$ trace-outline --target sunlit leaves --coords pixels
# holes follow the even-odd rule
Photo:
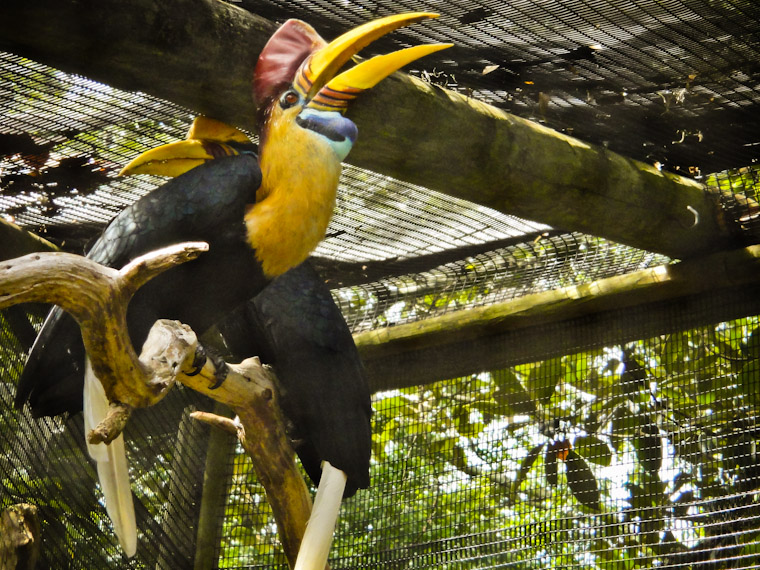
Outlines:
[[[535,524],[535,519],[557,520],[556,528],[538,541],[544,550],[559,553],[552,563],[572,565],[578,561],[563,548],[562,537],[585,537],[576,543],[594,562],[588,568],[634,568],[640,556],[667,565],[667,553],[686,549],[686,537],[698,536],[700,525],[712,524],[714,516],[707,504],[741,488],[757,488],[760,457],[751,439],[738,435],[760,422],[760,328],[756,319],[740,319],[733,322],[525,364],[453,381],[385,395],[378,403],[378,425],[387,458],[408,455],[413,447],[423,446],[427,457],[443,457],[447,462],[446,481],[479,489],[475,496],[489,509],[501,509],[506,513],[503,525]],[[585,524],[598,530],[592,535],[581,534]],[[424,429],[409,426],[414,420],[429,423]],[[575,522],[558,530],[567,519]],[[479,512],[473,502],[471,516]],[[414,474],[425,472],[418,464]]]
[[[459,405],[454,408],[453,414],[457,430],[462,436],[477,436],[482,430],[484,425],[480,420],[478,422],[479,414],[473,414],[474,408],[467,405]]]
[[[496,402],[502,405],[513,414],[524,414],[528,415],[535,414],[537,410],[536,405],[528,392],[524,387],[515,373],[510,369],[504,369],[492,373],[496,388],[494,395]]]
[[[520,567],[638,568],[643,560],[652,567],[667,566],[672,552],[686,552],[713,527],[733,537],[729,520],[756,508],[760,457],[753,434],[760,418],[757,320],[741,319],[734,322],[526,364],[452,380],[374,395],[372,488],[346,503],[335,548],[346,555],[379,557],[409,568],[411,544],[438,554],[464,536],[510,541],[520,545],[509,557]],[[279,560],[269,511],[247,460],[236,461],[223,548],[248,560]],[[736,535],[737,548],[752,541],[757,532],[749,519]],[[744,492],[749,502],[735,507],[725,497],[735,497]],[[489,546],[471,545],[473,558],[488,550]],[[466,564],[451,563],[451,570],[466,570]]]
[[[750,198],[756,198],[758,191],[758,177],[760,173],[760,167],[755,165],[709,175],[705,177],[705,184],[718,188],[723,191],[731,193],[740,193]]]
[[[531,368],[527,381],[528,388],[529,392],[533,398],[542,404],[546,405],[554,394],[558,383],[564,378],[565,372],[565,366],[560,358],[555,358],[541,362],[538,366]]]
[[[737,377],[739,390],[751,405],[760,405],[760,360],[754,359],[746,363],[741,369]]]
[[[650,425],[642,428],[640,435],[637,435],[633,440],[639,462],[645,471],[652,473],[658,472],[662,466],[662,453],[663,451],[662,440],[655,427]]]
[[[642,391],[647,389],[648,379],[648,374],[644,365],[631,349],[625,349],[623,352],[623,358],[622,363],[624,368],[620,378],[621,393],[630,399],[634,399],[641,394]]]
[[[536,461],[540,456],[545,446],[544,442],[535,446],[530,450],[521,463],[514,482],[513,487],[512,496],[516,495],[521,485],[526,479],[531,469]]]
[[[545,474],[547,483],[552,487],[556,487],[558,484],[557,454],[555,450],[550,447],[548,447],[545,452],[544,459]]]

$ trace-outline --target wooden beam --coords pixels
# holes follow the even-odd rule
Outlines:
[[[359,333],[354,336],[367,370],[373,392],[436,381],[582,350],[594,343],[614,344],[663,333],[680,312],[678,327],[686,328],[705,322],[732,319],[732,310],[747,314],[760,311],[760,298],[756,294],[760,276],[760,245],[718,253],[668,266],[661,266],[585,284],[524,296],[514,300],[452,313],[418,322]],[[1,240],[0,259],[10,257],[5,250],[6,244],[27,243],[18,253],[44,249],[37,237],[14,226],[0,224]],[[707,298],[724,301],[709,316],[701,315],[693,309]],[[649,322],[631,320],[630,313],[647,306]]]
[[[196,542],[196,548],[193,570],[204,570],[214,567],[217,561],[217,548],[221,542],[227,487],[232,478],[234,469],[233,463],[228,460],[233,455],[237,439],[226,431],[219,429],[212,429],[209,435],[203,477],[202,499],[200,505]],[[213,411],[214,415],[226,417],[232,419],[235,413],[220,404],[216,403]]]
[[[227,3],[216,0],[171,0],[163,2],[148,0],[105,0],[92,3],[79,0],[7,0],[0,5],[0,49],[39,61],[67,72],[81,75],[127,91],[142,91],[232,123],[250,127],[254,124],[255,110],[251,100],[251,72],[260,52],[276,25]]]
[[[350,111],[362,134],[349,159],[353,164],[522,217],[568,230],[577,230],[677,258],[697,256],[733,245],[731,233],[723,224],[717,200],[695,181],[666,173],[522,119],[466,97],[397,73],[361,97]],[[0,48],[124,89],[143,91],[246,128],[254,128],[254,111],[250,95],[251,70],[259,52],[275,25],[226,3],[209,0],[101,0],[93,4],[75,0],[6,0],[0,8]]]
[[[354,338],[367,369],[372,391],[424,384],[445,378],[453,378],[508,366],[634,340],[749,314],[760,309],[760,301],[756,293],[760,278],[760,245],[746,248],[600,280],[592,283],[529,295],[501,303],[454,312],[435,318],[356,334]],[[698,307],[708,298],[717,310],[707,314]],[[631,315],[645,308],[647,319],[634,319]]]
[[[11,259],[35,252],[48,251],[53,251],[57,249],[55,245],[50,242],[7,221],[0,217],[0,261]],[[37,334],[29,319],[28,313],[34,313],[42,318],[50,308],[42,304],[27,304],[23,306],[13,306],[0,309],[0,313],[16,338],[21,344],[24,350],[28,350],[36,338]]]
[[[12,223],[0,218],[0,260],[12,259],[18,257],[34,252],[47,251],[53,251],[57,249],[55,245],[48,241],[32,233],[27,231]]]

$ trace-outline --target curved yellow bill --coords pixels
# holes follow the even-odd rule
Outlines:
[[[225,143],[234,143],[251,144],[250,139],[241,131],[225,123],[206,117],[196,117],[188,132],[186,140],[165,144],[145,152],[134,159],[119,172],[119,176],[139,174],[150,174],[176,177],[210,160],[224,156],[230,156],[239,154],[235,148]]]
[[[454,44],[448,43],[446,44],[428,44],[415,46],[387,54],[373,57],[338,75],[325,86],[334,90],[355,89],[365,90],[373,87],[383,79],[404,66],[420,58],[430,54],[453,46]]]
[[[310,99],[332,79],[337,71],[362,49],[377,39],[398,28],[426,19],[439,17],[437,13],[423,12],[412,12],[403,14],[394,15],[378,19],[359,26],[338,37],[323,48],[315,52],[305,61],[300,73],[298,84],[307,100]]]
[[[235,127],[221,121],[205,116],[198,116],[194,120],[185,138],[189,140],[191,139],[208,140],[223,143],[234,142],[246,144],[252,143],[247,135]]]
[[[308,104],[309,107],[322,110],[331,110],[341,112],[347,107],[348,103],[364,90],[369,89],[399,69],[416,60],[427,55],[453,46],[453,44],[425,44],[374,57],[361,63],[342,73],[327,83],[314,97]]]

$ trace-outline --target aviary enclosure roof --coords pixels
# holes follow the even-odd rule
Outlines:
[[[565,2],[558,4],[524,1],[507,3],[450,3],[426,6],[442,13],[434,23],[403,30],[371,46],[377,53],[419,42],[453,41],[456,47],[428,58],[412,73],[430,82],[661,169],[715,184],[707,175],[745,169],[727,183],[752,182],[760,150],[758,100],[758,7],[752,2]],[[115,172],[139,147],[181,136],[193,113],[147,96],[128,94],[46,68],[43,64],[6,56],[2,123],[4,163],[0,208],[9,219],[76,250],[121,207],[152,187],[147,181],[112,181]],[[586,262],[594,270],[574,272],[590,281],[664,260],[605,242],[589,249],[570,227],[561,227],[541,239],[539,233],[551,230],[541,218],[528,221],[352,166],[347,167],[336,216],[326,240],[317,252],[326,276],[337,286],[365,284],[387,276],[421,274],[423,293],[456,289],[458,281],[475,282],[514,261],[514,248],[558,257],[568,263]],[[234,3],[274,22],[298,16],[314,24],[327,38],[377,15],[419,8],[415,3],[247,2]],[[385,308],[393,306],[399,289],[410,289],[401,284],[378,283],[384,305],[373,305],[374,314],[358,316],[355,328],[370,328],[386,321]],[[531,282],[509,285],[487,298],[491,301],[558,286],[558,281],[533,278]],[[40,156],[50,161],[32,178]],[[738,231],[752,230],[746,222],[737,224]],[[448,250],[450,255],[430,256]]]
[[[755,0],[597,0],[552,2],[535,0],[457,2],[243,1],[233,4],[274,23],[294,16],[312,23],[327,39],[374,17],[423,8],[442,13],[437,21],[396,32],[371,47],[376,54],[419,42],[452,41],[456,47],[419,62],[409,73],[425,81],[662,170],[717,187],[734,240],[720,248],[758,242],[758,215],[751,202],[728,198],[735,192],[755,201],[760,169],[760,6]],[[334,221],[314,257],[355,333],[384,330],[442,315],[461,316],[474,307],[629,275],[677,261],[678,256],[614,242],[574,227],[551,227],[539,214],[528,220],[417,184],[376,173],[364,158],[361,166],[346,164]],[[115,213],[161,182],[148,177],[117,179],[116,172],[141,150],[183,137],[194,113],[207,110],[161,100],[140,89],[135,93],[85,77],[65,44],[51,52],[17,40],[14,29],[35,29],[29,23],[3,18],[3,12],[27,13],[33,3],[8,2],[0,11],[0,215],[78,253]],[[524,348],[506,356],[491,343],[468,338],[468,353],[449,354],[438,368],[423,350],[398,364],[393,377],[371,368],[373,388],[384,389],[444,379],[443,372],[463,375],[600,346],[599,330],[608,346],[678,326],[693,326],[757,312],[757,300],[746,291],[712,307],[657,299],[657,310],[621,311],[575,329],[546,328],[521,338],[519,331],[507,339]],[[492,529],[456,528],[466,500],[457,494],[450,519],[398,517],[398,535],[417,541],[411,546],[401,539],[379,538],[372,558],[353,553],[351,545],[374,535],[370,527],[343,529],[346,547],[335,562],[381,568],[387,562],[469,569],[478,558],[496,568],[500,548],[522,547],[531,541]],[[525,478],[533,463],[514,466],[515,458],[544,452],[522,442],[513,449],[496,439],[487,451],[467,463],[460,455],[434,465],[434,482],[405,494],[404,479],[375,481],[378,500],[359,498],[345,507],[349,518],[383,516],[389,503],[430,499],[419,509],[434,508],[449,489],[476,480],[487,461]],[[144,477],[140,483],[162,501],[178,490],[161,479],[162,472],[183,472],[172,447],[184,405],[209,406],[184,392],[173,396],[161,413],[144,412],[130,436]],[[0,449],[45,474],[34,448],[50,445],[78,452],[76,421],[38,425],[20,414],[22,429],[35,434],[37,444],[0,441]],[[173,528],[168,536],[154,511],[162,508],[146,499],[141,517],[151,561],[160,566],[193,545],[195,528]],[[81,26],[66,25],[71,43],[97,75],[121,54],[86,47],[94,22],[82,13]],[[93,490],[78,479],[67,483],[73,488],[68,523],[96,534],[102,521],[88,517]],[[270,526],[250,519],[263,516],[241,506],[223,532],[233,535],[255,528],[261,545],[275,543]],[[456,540],[427,544],[425,532],[412,526],[417,519],[459,532]],[[418,456],[411,453],[397,464],[412,486],[422,468],[414,460],[446,450],[433,446]],[[55,477],[36,488],[13,488],[14,494],[50,499],[58,490]],[[0,339],[0,354],[17,370],[21,364],[20,352],[11,336]],[[434,389],[452,407],[465,390],[456,381]],[[85,470],[66,453],[54,457],[56,474]],[[119,553],[104,561],[95,543],[87,544],[83,559],[118,565]],[[583,518],[576,545],[585,550],[596,539]],[[278,556],[257,545],[256,567],[272,567]],[[48,530],[63,552],[67,539],[62,524]],[[523,510],[510,499],[490,517]],[[55,29],[55,18],[42,15],[35,24],[48,32]],[[421,423],[410,429],[410,449],[424,431]],[[376,419],[386,412],[395,396],[378,402]],[[158,39],[170,46],[180,33],[174,28]],[[515,567],[545,567],[546,550],[529,564]],[[209,435],[198,437],[199,457],[204,457]],[[40,2],[41,10],[55,15],[54,3]],[[0,383],[0,401],[9,402],[8,390]],[[186,490],[188,514],[196,497]],[[155,444],[156,458],[141,452]],[[562,511],[561,521],[581,520]],[[754,441],[751,427],[741,441]],[[393,124],[393,112],[382,119]],[[476,133],[487,141],[492,133]]]

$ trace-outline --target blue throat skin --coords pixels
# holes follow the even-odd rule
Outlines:
[[[296,117],[296,123],[303,128],[308,129],[324,137],[335,152],[339,161],[343,161],[348,155],[358,136],[358,129],[354,122],[335,111],[325,111],[313,109],[307,107]]]

